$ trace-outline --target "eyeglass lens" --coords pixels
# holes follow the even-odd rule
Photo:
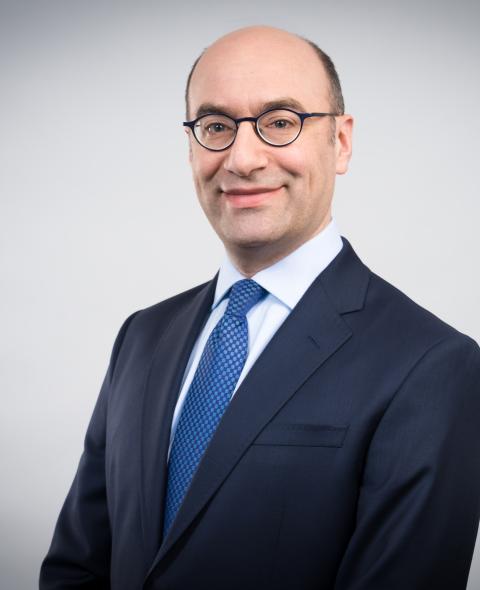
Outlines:
[[[267,112],[258,119],[257,126],[259,135],[267,142],[273,145],[280,146],[285,145],[293,141],[299,135],[302,123],[300,117],[291,111],[279,109]],[[197,121],[194,131],[196,137],[201,144],[210,149],[217,150],[224,149],[233,143],[237,130],[236,121],[225,115],[213,114],[202,117]]]

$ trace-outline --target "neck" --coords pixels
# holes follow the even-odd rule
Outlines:
[[[332,220],[329,216],[312,235],[284,244],[272,243],[236,246],[226,245],[227,252],[231,261],[238,271],[247,278],[250,278],[262,270],[271,266],[286,257],[316,235],[318,235],[328,224]]]

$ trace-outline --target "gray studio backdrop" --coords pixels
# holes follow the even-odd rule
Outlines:
[[[449,323],[480,341],[478,254],[479,247],[478,140],[480,133],[479,10],[474,1],[298,1],[185,2],[34,1],[0,1],[0,66],[1,390],[0,587],[11,590],[35,588],[41,560],[48,547],[56,518],[75,471],[87,425],[119,326],[129,313],[213,277],[223,252],[196,202],[188,164],[187,144],[181,125],[184,116],[183,93],[186,74],[197,54],[217,36],[243,25],[263,23],[283,27],[313,39],[333,57],[342,78],[348,111],[356,116],[354,154],[349,174],[337,181],[335,220],[366,264]],[[480,588],[480,556],[475,556],[468,590]]]

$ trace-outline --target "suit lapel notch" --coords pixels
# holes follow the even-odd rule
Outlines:
[[[319,276],[316,280],[322,285],[332,304],[339,314],[343,314],[361,310],[364,306],[368,288],[371,272],[361,261],[346,238],[342,237],[343,247],[339,254],[325,270]]]

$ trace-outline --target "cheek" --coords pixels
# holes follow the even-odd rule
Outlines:
[[[295,146],[295,144],[290,144],[292,145],[285,148],[278,148],[279,152],[276,159],[277,164],[279,168],[289,173],[293,177],[303,177],[307,174],[309,158],[305,151]]]
[[[284,152],[280,152],[277,157],[278,165],[288,172],[297,185],[302,185],[302,190],[308,190],[313,188],[325,175],[328,162],[331,158],[328,152],[327,146],[319,145],[318,137],[313,140],[306,137],[304,142],[300,143],[296,142],[287,147]]]
[[[300,174],[304,177],[305,182],[312,186],[322,185],[326,183],[328,184],[329,178],[335,176],[335,167],[333,147],[329,145],[319,145],[317,142],[305,148],[302,152],[296,159],[296,168]]]
[[[193,148],[191,156],[191,163],[193,175],[197,186],[202,186],[212,180],[215,175],[221,166],[223,158],[221,154],[214,153],[201,148]]]
[[[300,149],[292,150],[282,158],[281,167],[289,172],[291,180],[289,195],[290,199],[288,206],[293,207],[295,214],[304,221],[316,218],[320,207],[324,207],[328,203],[332,185],[335,174],[334,161],[332,157],[332,147],[325,145],[319,145],[318,141],[303,144]]]

